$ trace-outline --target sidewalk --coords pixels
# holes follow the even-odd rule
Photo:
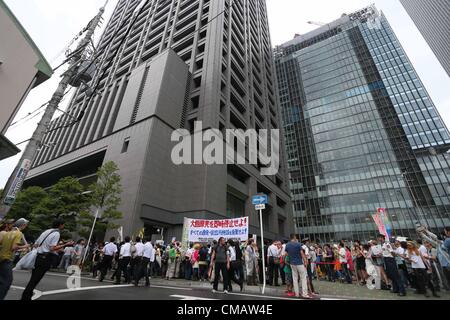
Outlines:
[[[381,290],[369,290],[367,287],[356,284],[351,285],[337,282],[333,283],[326,281],[316,281],[312,283],[321,298],[352,300],[394,300],[398,301],[405,300],[450,300],[450,292],[439,292],[440,298],[426,298],[422,295],[418,295],[414,294],[413,290],[407,290],[407,297],[400,297],[387,291]],[[151,278],[151,284],[159,286],[167,286],[199,289],[206,290],[212,290],[212,286],[209,282],[189,281],[182,279],[176,279],[168,280],[160,278]],[[265,296],[286,297],[285,286],[276,287],[270,286],[266,287]],[[245,284],[243,293],[254,294],[261,294],[262,290],[262,286],[246,286]],[[82,277],[91,277],[92,273],[82,272]],[[234,292],[240,292],[238,285],[233,283]],[[50,272],[66,273],[60,270],[52,270]],[[222,284],[219,284],[219,290],[222,290]],[[107,276],[106,279],[110,280]]]
[[[321,298],[325,298],[360,300],[399,300],[450,300],[450,293],[438,293],[442,298],[426,298],[422,295],[417,295],[409,290],[407,297],[400,297],[387,291],[379,290],[370,290],[366,287],[355,284],[351,285],[339,283],[333,283],[326,281],[314,281],[313,283],[316,290]],[[151,278],[151,283],[155,285],[168,285],[176,287],[193,288],[209,290],[212,290],[212,285],[208,282],[200,282],[183,280],[181,279],[167,280],[159,278]],[[267,286],[265,294],[269,296],[286,297],[284,286],[277,287]],[[261,294],[262,286],[245,286],[242,293]],[[236,292],[239,292],[239,288],[235,283],[233,287]],[[219,291],[222,287],[222,284],[219,284]]]

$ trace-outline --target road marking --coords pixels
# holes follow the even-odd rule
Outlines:
[[[182,300],[194,301],[195,300],[210,301],[217,300],[219,299],[213,299],[197,297],[192,296],[176,295],[172,295],[169,297],[176,298]]]
[[[11,288],[14,289],[19,290],[23,290],[21,291],[25,290],[25,287],[13,286],[12,284]]]
[[[262,295],[258,295],[242,293],[236,293],[230,292],[226,295],[244,296],[251,297],[264,298],[280,300],[298,300],[300,299],[286,298],[282,297],[278,297]],[[218,294],[223,294],[225,295],[225,293],[220,293]]]
[[[229,292],[228,295],[245,296],[251,297],[266,298],[270,299],[287,300],[292,300],[296,301],[303,300],[308,301],[309,299],[292,298],[280,297],[271,296],[261,295],[257,295],[242,293],[237,293]],[[315,299],[310,299],[313,300],[342,300],[344,299],[325,298],[319,298]]]
[[[76,291],[91,290],[107,288],[131,287],[133,285],[114,285],[112,286],[103,286],[87,287],[83,287],[79,289],[66,289],[43,292],[36,290],[34,292],[33,300],[38,299],[42,296],[45,295],[74,292]],[[227,295],[244,296],[251,297],[272,299],[279,300],[289,300],[298,301],[302,299],[281,297],[267,296],[258,295],[254,294],[238,293],[233,293],[231,292]],[[192,291],[195,289],[191,288],[176,287],[157,285],[151,285],[150,288],[155,288],[175,290],[186,291]],[[338,298],[320,298],[320,300],[329,301],[343,301],[348,299]],[[67,278],[69,275],[50,272],[46,273],[48,275]],[[80,278],[89,281],[99,281],[93,278],[82,277]],[[11,286],[11,288],[22,290],[26,288],[14,286]],[[108,280],[104,280],[104,282],[113,283],[113,281]],[[16,272],[23,273],[28,272],[19,270]],[[188,296],[172,296],[175,297],[190,297]],[[202,299],[205,300],[218,300],[216,299]],[[225,294],[219,292],[217,294]],[[199,298],[195,300],[202,300]],[[181,300],[187,300],[186,298]]]
[[[33,300],[35,300],[41,297],[42,296],[42,292],[38,290],[35,289],[33,292],[34,293],[32,299]],[[23,287],[15,286],[11,286],[12,289],[21,290],[23,291],[27,288]]]
[[[168,286],[161,286],[151,285],[150,288],[156,288],[169,289],[174,290],[189,291],[193,291],[193,289],[191,288],[172,287]]]
[[[84,287],[72,289],[65,289],[42,292],[41,296],[54,295],[58,294],[71,293],[82,291],[96,290],[103,289],[119,288],[130,287],[133,285],[118,285],[104,286]]]

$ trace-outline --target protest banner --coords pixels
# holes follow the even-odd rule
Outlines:
[[[188,238],[189,242],[209,243],[222,237],[226,239],[233,239],[241,241],[245,241],[248,240],[249,226],[249,218],[247,217],[233,219],[217,220],[189,219],[187,219]]]

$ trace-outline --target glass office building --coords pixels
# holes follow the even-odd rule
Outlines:
[[[447,73],[450,77],[450,0],[400,0],[403,6],[433,51]]]
[[[426,223],[432,230],[441,232],[444,225],[449,225],[450,193],[450,134],[384,15],[372,6],[342,17],[333,22],[276,48],[275,53],[281,104],[285,131],[288,166],[297,232],[319,241],[354,240],[369,240],[379,233],[372,217],[380,207],[385,209],[393,228],[393,235],[414,236],[416,222]]]

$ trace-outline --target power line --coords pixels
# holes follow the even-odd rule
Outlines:
[[[114,53],[109,61],[107,66],[103,68],[102,74],[98,78],[97,83],[92,92],[85,106],[81,111],[77,119],[71,123],[57,127],[53,129],[47,131],[46,134],[48,134],[54,131],[72,126],[79,122],[83,119],[84,115],[100,85],[100,81],[106,73],[117,56],[118,52],[119,52],[132,29],[139,16],[143,10],[150,0],[144,0],[146,1],[144,5],[142,5],[138,12],[135,16],[133,20],[129,22],[128,30],[127,31],[122,38]],[[109,48],[111,44],[115,39],[117,35],[126,24],[128,22],[124,21],[124,22],[117,30],[117,31],[110,41],[109,45],[102,50],[103,52],[108,48]],[[88,66],[83,70],[85,71],[89,69],[93,65],[95,57]],[[100,56],[100,53],[97,53],[97,57]]]
[[[111,66],[123,44],[127,38],[139,16],[142,12],[145,6],[148,4],[149,0],[146,0],[146,4],[142,5],[139,11],[135,16],[135,18],[131,21],[127,31],[123,36],[113,55],[111,57],[107,66],[103,68],[103,73],[97,77],[97,83],[84,107],[79,114],[78,119],[69,124],[60,126],[46,132],[47,134],[57,130],[69,127],[74,125],[79,122],[83,119],[88,108],[92,100],[100,85],[100,81]],[[114,41],[116,36],[121,30],[125,25],[125,21],[117,30],[116,34],[112,38],[108,46],[101,50],[91,62],[84,70],[85,71],[89,69],[97,58],[102,54],[103,54],[106,49],[110,47],[111,43]],[[194,32],[198,32],[206,26],[210,24],[222,15],[234,5],[234,1],[232,0],[230,3],[229,7],[227,7],[215,16],[209,20],[206,24],[193,31]]]
[[[93,19],[91,19],[88,23],[81,31],[77,33],[69,43],[69,44],[57,54],[58,55],[51,60],[54,61],[58,59],[62,54],[71,55],[74,53],[67,53],[70,51],[70,47],[86,32],[87,32],[89,28],[91,23],[93,23],[93,22],[95,18]]]
[[[47,102],[43,104],[39,107],[33,111],[29,113],[25,116],[9,125],[8,129],[9,128],[13,127],[23,121],[25,122],[23,123],[27,122],[35,117],[43,111],[42,109],[47,106],[50,102],[51,101],[47,101]],[[66,97],[70,92],[73,89],[71,88],[64,94],[62,102],[63,101],[64,101]],[[34,116],[29,119],[26,119],[31,116],[32,116],[33,114]],[[37,115],[34,115],[37,111],[39,113],[35,114]],[[58,109],[61,111],[63,110]]]
[[[32,115],[36,112],[40,110],[46,106],[47,106],[50,101],[47,101],[47,102],[43,104],[39,107],[33,111],[29,113],[25,116],[18,120],[12,123],[11,123],[9,127],[11,127],[22,121],[28,117]]]

